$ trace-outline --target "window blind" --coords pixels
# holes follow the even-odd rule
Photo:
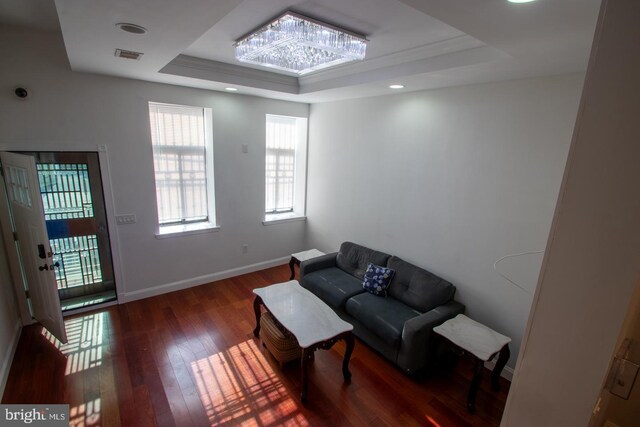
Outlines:
[[[158,214],[160,225],[206,221],[208,217],[206,151],[203,108],[195,107],[149,103]]]
[[[297,139],[297,125],[296,118],[290,117],[267,115],[266,122],[266,159],[265,170],[266,174],[265,209],[266,213],[288,212],[293,210],[294,205],[295,163]]]

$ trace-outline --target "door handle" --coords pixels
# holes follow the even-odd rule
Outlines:
[[[46,259],[46,252],[45,248],[43,244],[39,244],[38,246],[37,244],[39,258],[44,259]]]
[[[54,263],[50,265],[52,266],[49,266],[46,262],[43,266],[39,266],[39,270],[42,271],[51,269],[53,272],[54,268],[58,268],[60,267],[60,263],[57,261]]]

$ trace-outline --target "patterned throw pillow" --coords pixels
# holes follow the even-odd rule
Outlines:
[[[382,296],[386,297],[387,290],[395,272],[394,270],[369,263],[365,272],[364,277],[363,287],[366,291],[378,296]]]

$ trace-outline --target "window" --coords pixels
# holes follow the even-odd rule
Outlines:
[[[294,218],[304,218],[304,209],[306,182],[307,118],[302,118],[272,115],[266,115],[265,192],[265,222],[287,220]]]
[[[149,103],[151,134],[154,164],[159,230],[160,235],[215,228],[215,214],[213,184],[213,146],[211,134],[211,110],[206,108],[154,103]]]

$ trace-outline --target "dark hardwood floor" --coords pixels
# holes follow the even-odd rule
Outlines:
[[[326,425],[337,426],[499,426],[509,382],[503,381],[501,392],[491,392],[488,371],[478,394],[475,414],[466,413],[466,401],[473,365],[463,357],[453,369],[430,378],[414,379],[407,377],[357,339],[350,366],[353,376],[349,385],[343,382],[341,367],[344,343],[339,343],[328,351],[318,351],[310,369],[309,401],[303,405],[300,401],[300,369],[295,361],[281,369],[253,335],[254,322],[252,288],[289,280],[288,266],[274,268],[65,319],[70,342],[63,346],[39,326],[24,327],[3,396],[2,403],[69,403],[72,426],[203,426],[207,425],[288,426]]]

